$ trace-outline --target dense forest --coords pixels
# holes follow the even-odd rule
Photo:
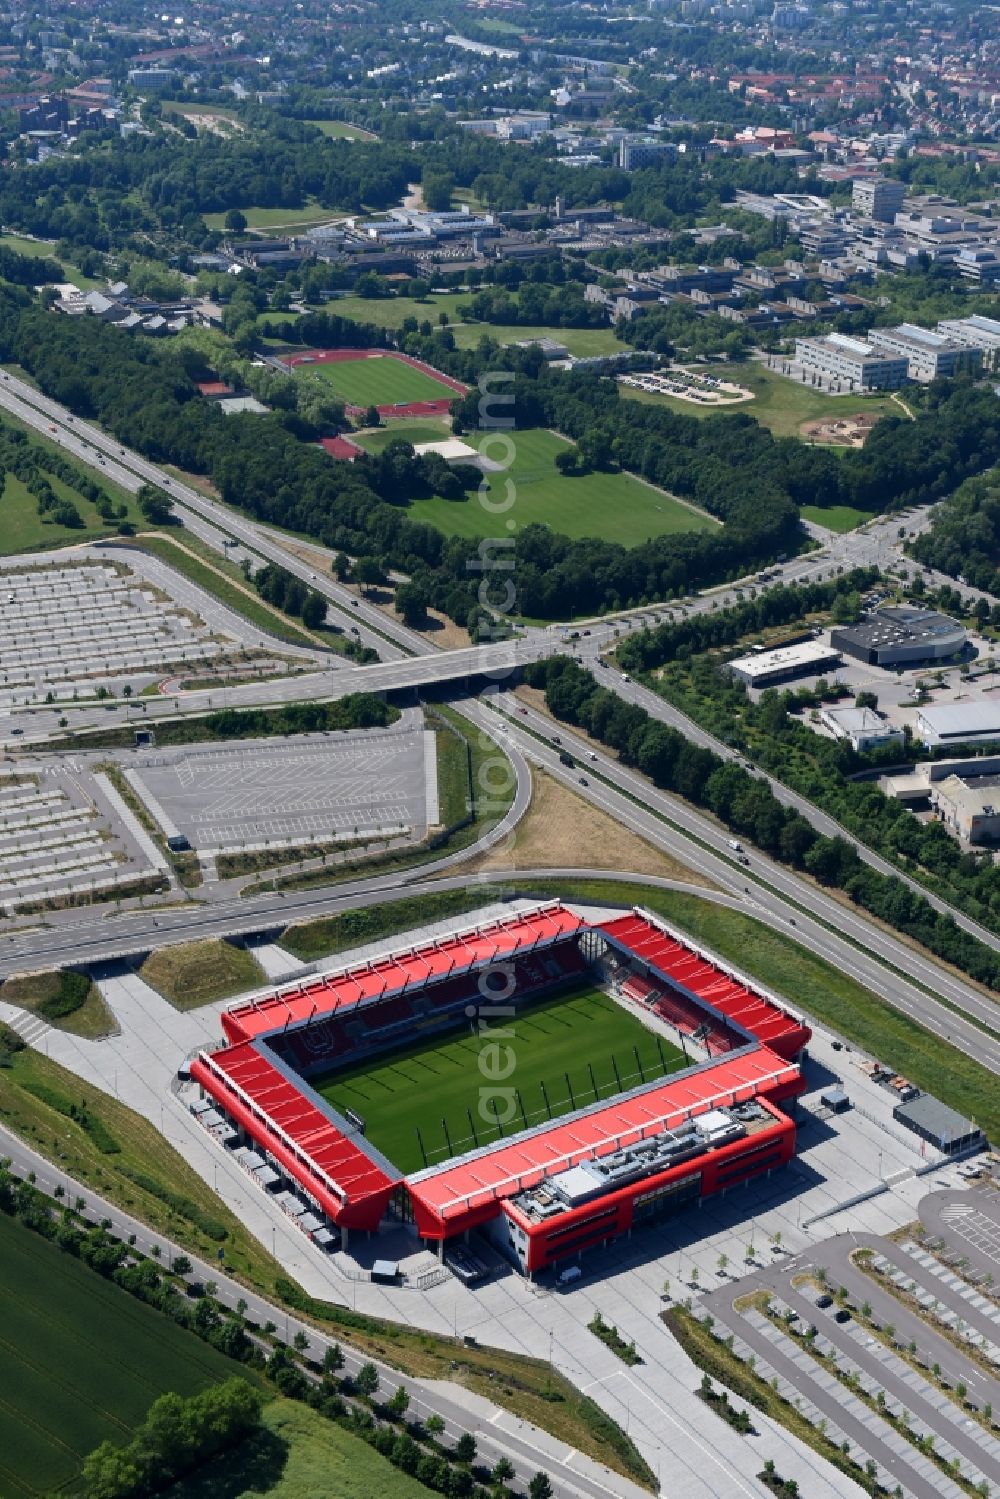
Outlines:
[[[973,586],[1000,597],[1000,472],[993,472],[966,481],[935,510],[929,529],[915,539],[909,548],[910,554],[925,566],[933,567],[954,578],[962,577]]]

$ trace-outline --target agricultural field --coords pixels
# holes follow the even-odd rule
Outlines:
[[[293,372],[306,372],[324,379],[344,402],[360,407],[398,405],[455,399],[456,393],[432,375],[401,360],[390,356],[370,354],[359,359],[314,361],[293,365]]]
[[[831,397],[767,369],[763,364],[753,361],[734,365],[692,366],[697,371],[717,374],[753,391],[756,399],[732,409],[757,420],[777,437],[798,436],[804,423],[820,419],[831,420],[852,415],[860,411],[871,414],[901,413],[888,396],[863,396],[857,395]],[[665,405],[682,414],[703,418],[714,413],[713,409],[667,396],[661,396],[620,385],[621,397]]]
[[[196,1337],[12,1219],[0,1215],[0,1277],[5,1289],[4,1333],[0,1342],[0,1490],[9,1497],[49,1494],[74,1484],[83,1458],[104,1439],[125,1442],[155,1399],[169,1390],[186,1396],[233,1375],[235,1365]]]
[[[572,476],[561,475],[553,464],[556,454],[569,446],[565,439],[543,429],[528,429],[514,433],[515,457],[509,468],[486,475],[488,497],[498,504],[506,498],[508,478],[516,489],[514,504],[503,513],[520,527],[535,523],[547,524],[553,531],[575,538],[597,536],[629,546],[637,545],[656,535],[708,529],[717,524],[710,516],[683,504],[664,492],[625,472],[591,473]],[[494,533],[500,522],[478,503],[474,489],[465,501],[450,501],[436,497],[413,502],[414,517],[430,522],[446,534],[468,538]],[[374,452],[385,445],[383,433],[358,435],[358,444]]]
[[[517,1067],[506,1083],[517,1090],[521,1109],[505,1130],[481,1104],[482,1077],[477,1064],[484,1038],[463,1029],[312,1080],[313,1086],[339,1110],[349,1109],[365,1118],[367,1138],[405,1173],[477,1146],[490,1143],[513,1131],[541,1123],[687,1065],[680,1051],[649,1030],[599,988],[583,985],[537,1003],[504,1024],[504,1036],[516,1051]]]

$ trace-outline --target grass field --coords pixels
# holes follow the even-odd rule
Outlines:
[[[221,940],[211,939],[199,942],[165,947],[154,951],[139,969],[139,975],[177,1009],[185,1010],[230,997],[260,986],[264,978],[262,970],[248,951]]]
[[[42,972],[8,979],[0,987],[0,997],[3,1001],[40,1015],[49,1024],[86,1039],[97,1039],[111,1034],[115,1027],[114,1018],[96,986],[91,982],[81,1005],[67,1013],[62,1013],[61,1002],[65,985],[62,972]]]
[[[322,223],[333,219],[336,215],[334,210],[323,208],[313,200],[301,208],[250,206],[238,208],[246,220],[248,229],[270,230]],[[210,229],[224,230],[226,214],[224,210],[205,214],[204,219]]]
[[[319,1092],[339,1110],[350,1109],[365,1118],[367,1137],[406,1173],[560,1115],[686,1065],[681,1051],[662,1040],[597,987],[586,984],[537,1003],[503,1025],[501,1046],[514,1053],[516,1065],[495,1097],[505,1101],[507,1088],[516,1088],[519,1101],[514,1118],[496,1117],[491,1090],[484,1091],[479,1062],[489,1034],[459,1030],[313,1081]]]
[[[859,526],[872,519],[871,513],[846,505],[838,505],[830,507],[804,506],[800,512],[802,518],[841,534],[854,530]]]
[[[352,439],[371,453],[382,452],[393,440],[404,440],[414,445],[429,442],[438,442],[450,438],[451,431],[447,421],[434,419],[412,420],[403,418],[389,420],[385,426],[377,430],[366,432],[363,436],[353,435]]]
[[[859,412],[883,414],[897,410],[887,396],[848,396],[830,397],[770,370],[756,360],[729,366],[713,366],[711,371],[755,392],[755,400],[733,409],[753,417],[777,436],[798,436],[803,423],[820,418],[834,419]],[[700,418],[713,414],[711,409],[666,396],[659,396],[621,385],[620,392],[624,398],[639,399]]]
[[[314,119],[303,122],[313,125],[329,138],[368,141],[376,141],[379,137],[374,133],[363,128],[345,121],[337,120]]]
[[[443,293],[418,300],[405,296],[370,298],[353,295],[338,296],[328,304],[326,310],[333,314],[362,323],[369,323],[379,327],[398,329],[407,317],[414,317],[420,322],[428,321],[437,326],[439,312],[445,312],[453,324],[458,319],[458,305],[468,302],[468,293]]]
[[[486,476],[488,497],[496,505],[506,500],[508,478],[515,487],[514,503],[503,513],[520,527],[535,523],[547,524],[553,531],[576,538],[595,536],[630,547],[657,535],[711,529],[717,522],[629,474],[617,472],[564,476],[554,466],[555,455],[569,446],[565,439],[542,429],[526,429],[513,434],[515,457],[509,468]],[[450,501],[434,497],[413,503],[413,516],[429,522],[448,535],[466,538],[494,534],[503,522],[479,503],[474,489],[465,501]],[[359,445],[373,450],[386,444],[381,433],[357,438]],[[499,445],[491,453],[499,462],[504,455]]]
[[[453,331],[456,345],[460,348],[475,347],[483,336],[487,336],[503,346],[533,338],[547,337],[567,347],[571,355],[580,358],[628,351],[629,345],[620,341],[610,327],[577,329],[548,326],[524,326],[469,322],[455,325]]]
[[[457,395],[444,384],[422,370],[393,357],[376,355],[354,360],[307,363],[295,366],[293,373],[307,373],[321,377],[340,398],[349,403],[362,407],[453,399]]]
[[[230,1376],[237,1366],[197,1338],[12,1219],[0,1215],[0,1275],[5,1291],[0,1356],[0,1489],[6,1497],[48,1494],[74,1484],[83,1458],[104,1439],[123,1443],[144,1417],[151,1402],[169,1390],[186,1396]]]
[[[119,521],[106,521],[97,512],[93,504],[51,474],[46,475],[54,491],[62,497],[72,501],[84,522],[80,528],[68,527],[42,519],[38,512],[36,501],[19,478],[7,472],[0,497],[0,554],[10,555],[22,552],[60,547],[118,534]],[[135,526],[144,524],[141,514],[133,502],[126,501],[129,521]]]
[[[336,1499],[368,1499],[377,1494],[382,1499],[425,1499],[430,1491],[421,1483],[397,1469],[366,1442],[299,1403],[279,1398],[264,1408],[261,1430],[241,1446],[208,1464],[165,1493],[165,1499],[299,1499],[336,1495]]]
[[[0,244],[22,255],[43,259],[47,258],[56,260],[62,267],[65,281],[71,282],[81,290],[90,290],[102,285],[102,281],[87,277],[69,262],[64,261],[56,254],[54,244],[13,234],[0,235]]]

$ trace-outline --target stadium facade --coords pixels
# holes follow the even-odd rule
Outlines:
[[[377,1231],[383,1222],[411,1221],[421,1238],[439,1249],[479,1228],[523,1273],[532,1274],[627,1232],[635,1226],[785,1165],[795,1152],[795,1119],[780,1107],[805,1088],[798,1063],[811,1031],[783,1004],[643,910],[592,922],[557,901],[532,908],[289,986],[232,1008],[221,1016],[225,1043],[194,1058],[189,1073],[237,1133],[234,1145],[250,1146],[296,1189],[327,1234],[333,1226],[345,1247],[351,1230]],[[551,1119],[405,1175],[366,1138],[364,1119],[340,1114],[311,1087],[309,1079],[340,1064],[354,1066],[421,1037],[475,1026],[488,1046],[492,1026],[506,1024],[519,1007],[588,975],[597,978],[620,1003],[676,1034],[689,1066]],[[494,1093],[504,1093],[503,1067],[493,1070]]]

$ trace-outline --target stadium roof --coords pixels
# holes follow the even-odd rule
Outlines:
[[[785,1057],[795,1057],[812,1034],[801,1020],[790,1013],[774,998],[763,994],[737,973],[728,971],[645,913],[634,912],[604,924],[600,929],[610,939],[628,949],[672,984],[723,1016],[726,1020]]]
[[[374,960],[296,983],[263,997],[234,1007],[222,1015],[222,1026],[229,1040],[238,1041],[312,1022],[343,1008],[348,1009],[469,970],[563,940],[586,925],[581,918],[556,902],[452,933],[417,947],[408,947]]]
[[[338,1117],[305,1094],[306,1084],[289,1080],[252,1043],[243,1042],[213,1054],[202,1053],[191,1065],[191,1076],[210,1092],[236,1120],[246,1126],[256,1122],[255,1139],[264,1125],[267,1150],[297,1177],[335,1221],[376,1227],[389,1197],[402,1175],[374,1153],[361,1136],[336,1122]]]
[[[484,1209],[584,1160],[607,1155],[678,1124],[690,1116],[757,1097],[761,1093],[796,1084],[801,1076],[797,1067],[763,1047],[632,1091],[608,1102],[512,1139],[509,1144],[489,1147],[407,1178],[421,1232],[430,1232],[434,1219],[440,1223]]]

